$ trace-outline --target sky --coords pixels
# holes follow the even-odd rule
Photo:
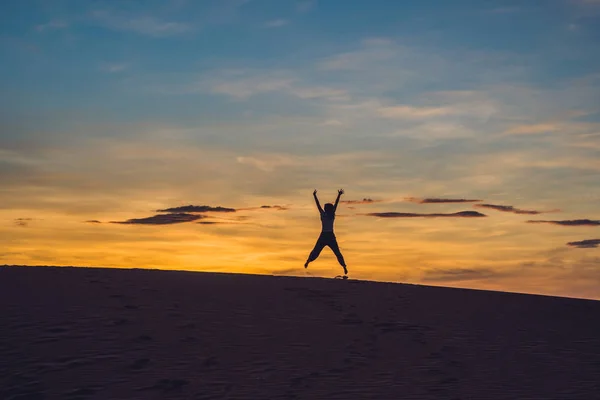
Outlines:
[[[346,190],[336,215],[336,234],[352,278],[600,299],[600,0],[503,1],[271,0],[84,0],[4,0],[0,6],[0,264],[148,268],[305,276],[332,277],[343,272],[329,248],[306,270],[302,267],[319,234],[320,220],[311,194],[316,188],[322,204],[334,201],[339,188]]]

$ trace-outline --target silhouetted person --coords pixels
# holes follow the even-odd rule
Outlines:
[[[318,209],[320,213],[320,217],[322,225],[322,230],[320,235],[304,266],[306,269],[309,263],[316,260],[325,246],[329,246],[336,256],[338,261],[343,268],[346,275],[348,273],[344,259],[340,251],[333,229],[335,214],[341,195],[344,193],[343,189],[339,189],[335,204],[327,203],[322,209],[317,196],[317,190],[314,190],[313,195]]]

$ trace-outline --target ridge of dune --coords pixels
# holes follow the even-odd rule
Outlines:
[[[4,266],[0,268],[0,399],[327,399],[600,399],[600,302],[592,300],[391,283],[295,277],[133,269]]]

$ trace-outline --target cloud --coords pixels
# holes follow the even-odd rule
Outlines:
[[[365,69],[371,66],[375,63],[380,63],[387,62],[397,56],[397,49],[393,47],[393,42],[386,38],[370,38],[362,41],[362,46],[359,50],[333,55],[321,61],[318,66],[321,69],[327,71],[355,71]]]
[[[383,107],[378,110],[378,111],[381,116],[385,118],[398,119],[422,119],[434,117],[447,116],[458,112],[450,107],[419,107],[404,105]]]
[[[486,215],[475,211],[460,211],[462,212],[450,213],[433,213],[429,214],[419,213],[408,213],[392,212],[370,213],[363,215],[385,218],[401,218],[424,217],[462,217],[466,218],[481,217],[486,217]]]
[[[95,11],[91,15],[97,23],[108,29],[118,31],[127,31],[136,33],[142,35],[157,37],[164,37],[183,34],[193,30],[190,25],[182,22],[166,21],[160,20],[150,16],[128,16],[114,13],[107,11]]]
[[[304,1],[300,1],[296,3],[296,11],[299,13],[307,13],[313,9],[316,5],[316,0],[306,0]]]
[[[35,28],[37,32],[43,32],[49,30],[55,30],[64,29],[68,28],[68,24],[66,22],[59,20],[54,20],[47,23],[37,25]]]
[[[504,274],[498,272],[490,269],[483,268],[479,269],[467,268],[457,268],[453,269],[443,269],[426,271],[421,279],[423,282],[447,282],[462,281],[495,278]]]
[[[97,220],[88,220],[83,222],[87,223],[98,224],[102,223],[101,221]]]
[[[484,208],[488,208],[504,212],[511,212],[517,214],[522,214],[535,215],[544,213],[548,213],[558,211],[558,210],[543,211],[531,210],[525,210],[516,208],[512,206],[499,205],[489,204],[475,204],[474,207]]]
[[[152,225],[162,225],[182,223],[195,221],[206,217],[194,214],[182,213],[171,213],[169,214],[159,214],[151,217],[136,219],[131,219],[124,221],[111,221],[111,223],[120,224],[129,224]]]
[[[285,19],[275,19],[277,20],[272,20],[265,23],[265,27],[270,28],[277,28],[282,27],[289,24],[289,21]]]
[[[568,246],[579,248],[598,248],[600,244],[600,239],[588,239],[586,240],[570,242],[567,243]]]
[[[549,123],[542,123],[538,124],[529,124],[519,125],[509,129],[505,132],[508,134],[514,134],[525,135],[534,134],[549,133],[558,131],[561,128],[558,125]]]
[[[382,200],[375,200],[368,198],[364,198],[361,200],[341,200],[340,203],[351,204],[371,204],[375,203],[382,202]]]
[[[178,213],[193,213],[214,212],[235,212],[236,210],[232,208],[220,207],[222,206],[213,207],[204,205],[202,206],[188,205],[186,206],[182,206],[164,209],[158,210],[156,212]]]
[[[219,82],[215,82],[212,86],[210,90],[212,93],[225,95],[237,99],[245,99],[251,96],[263,93],[274,92],[285,92],[291,89],[294,78],[275,77],[237,78],[231,77],[231,79],[225,79]]]
[[[559,225],[564,226],[600,226],[600,220],[580,219],[576,220],[528,220],[527,223],[542,223]]]
[[[255,207],[239,208],[238,211],[246,211],[255,210],[268,209],[272,209],[281,211],[288,210],[289,208],[284,206],[276,205],[261,205],[263,206]]]
[[[288,210],[288,208],[282,206],[276,205],[270,206],[272,205],[263,205],[259,207],[262,209],[269,209],[284,210]]]
[[[454,199],[432,198],[424,198],[424,199],[412,197],[408,197],[404,200],[411,202],[422,204],[427,204],[450,203],[460,203],[477,202],[482,201],[477,199]]]
[[[15,224],[19,226],[24,227],[28,226],[29,222],[34,220],[32,219],[34,218],[16,218],[15,220]]]
[[[329,119],[325,121],[320,125],[327,126],[331,126],[333,127],[338,126],[342,126],[343,124],[342,122],[336,119]]]
[[[332,101],[345,101],[349,98],[346,90],[327,86],[306,84],[295,75],[287,71],[273,71],[227,70],[218,72],[215,76],[210,76],[192,86],[187,85],[180,90],[184,93],[195,92],[208,92],[227,96],[237,100],[244,100],[252,96],[263,94],[280,93],[306,100],[321,99]]]
[[[115,73],[123,71],[128,68],[128,64],[126,63],[109,63],[101,66],[100,69],[101,71],[109,73]]]
[[[199,221],[201,222],[196,222],[197,224],[208,225],[218,225],[231,224],[235,225],[240,223],[232,222],[214,221]]]
[[[285,155],[279,155],[273,154],[271,155],[262,156],[256,157],[248,157],[240,156],[236,158],[237,163],[251,166],[265,172],[273,172],[284,167],[292,167],[298,165],[298,161],[296,158]]]

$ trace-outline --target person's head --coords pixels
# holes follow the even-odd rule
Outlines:
[[[334,208],[333,204],[329,203],[326,203],[324,206],[324,211],[328,214],[332,215],[334,212]]]

